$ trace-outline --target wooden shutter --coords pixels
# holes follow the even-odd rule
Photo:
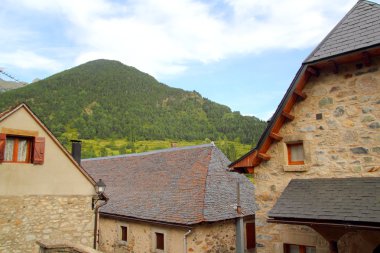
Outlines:
[[[6,134],[2,133],[0,133],[0,163],[4,161],[5,155],[5,146],[6,138]]]
[[[33,164],[43,164],[44,160],[45,142],[45,138],[43,137],[36,137],[34,141],[33,152]]]
[[[255,223],[246,223],[246,237],[247,249],[252,249],[256,247],[255,227]]]

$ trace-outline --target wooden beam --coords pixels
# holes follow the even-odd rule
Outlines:
[[[294,118],[294,115],[292,115],[284,111],[282,111],[281,115],[286,118],[286,119],[290,121],[294,120],[295,116]]]
[[[271,132],[269,136],[271,138],[276,141],[280,141],[284,138],[283,137],[276,133],[272,132]]]
[[[333,69],[333,73],[335,74],[338,74],[339,72],[339,67],[337,62],[333,60],[330,60],[327,62],[331,63]]]
[[[265,153],[258,153],[258,157],[263,160],[267,161],[271,159],[271,156]]]
[[[308,68],[307,66],[306,72],[307,72],[312,75],[318,77],[320,73],[319,69],[309,66]]]
[[[254,168],[253,167],[249,167],[248,169],[247,167],[247,173],[250,174],[254,174]]]
[[[1,131],[1,133],[4,133],[8,135],[26,136],[29,136],[34,137],[38,136],[38,131],[23,130],[17,129],[5,128],[3,127]]]
[[[363,61],[364,65],[367,66],[367,67],[371,65],[371,58],[370,54],[366,51],[362,53]]]
[[[307,95],[303,92],[297,89],[295,89],[294,92],[294,94],[298,96],[301,100],[305,100],[307,97]]]

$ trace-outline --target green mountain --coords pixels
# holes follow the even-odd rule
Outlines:
[[[239,141],[246,144],[255,144],[266,123],[254,117],[243,116],[238,112],[232,112],[229,107],[213,102],[203,97],[195,91],[191,92],[171,87],[158,82],[150,75],[116,61],[104,60],[96,60],[59,73],[47,78],[17,89],[4,92],[0,94],[0,111],[21,102],[26,102],[62,142],[67,143],[67,132],[75,132],[82,139],[127,139],[131,141],[144,140],[162,140],[166,139],[181,140],[203,140],[207,138],[211,140],[224,139]]]

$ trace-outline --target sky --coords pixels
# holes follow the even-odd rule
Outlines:
[[[132,66],[155,77],[158,81],[173,87],[198,91],[202,96],[230,107],[233,111],[267,120],[272,115],[303,61],[326,35],[355,4],[355,0],[171,0],[2,0],[0,10],[0,68],[23,82],[31,82],[36,78],[41,79],[92,60],[103,59],[117,60],[127,65]],[[2,79],[7,80],[6,76],[0,75]]]

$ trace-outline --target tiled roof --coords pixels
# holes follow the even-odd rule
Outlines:
[[[359,0],[355,6],[351,10],[326,37],[309,56],[304,63],[313,62],[322,59],[365,48],[378,44],[380,44],[380,5],[369,1]]]
[[[304,75],[309,65],[320,60],[363,49],[370,47],[380,46],[380,5],[366,0],[359,0],[356,4],[337,25],[325,38],[306,59],[296,74],[293,80],[273,115],[270,119],[255,148],[250,151],[229,165],[232,169],[237,164],[261,149],[263,147],[271,132],[281,116],[284,109],[291,98],[299,82],[306,76]]]
[[[317,220],[326,220],[343,222],[365,222],[380,223],[380,178],[348,178],[316,179],[296,179],[291,181],[282,194],[273,208],[267,215],[271,218],[283,218]]]
[[[168,149],[143,153],[101,158],[85,159],[81,163],[87,172],[97,180],[102,179],[107,186],[106,193],[110,201],[100,209],[101,213],[111,214],[147,220],[189,225],[207,221],[215,221],[229,219],[237,217],[236,211],[232,208],[236,201],[237,193],[236,180],[241,180],[241,198],[243,215],[253,215],[255,210],[254,199],[254,186],[245,176],[237,173],[228,172],[227,167],[229,161],[218,148],[211,144],[188,147]]]

